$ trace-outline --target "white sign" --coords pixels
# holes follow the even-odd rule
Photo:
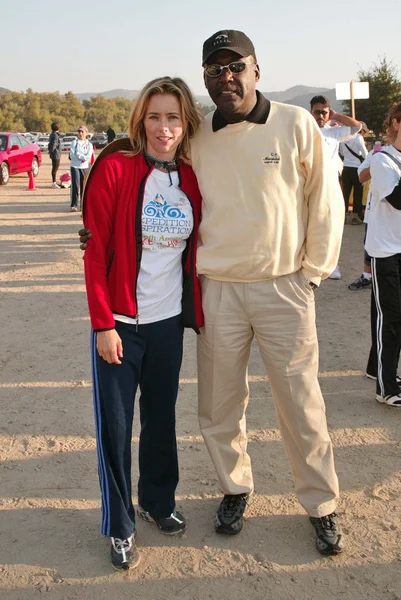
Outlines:
[[[336,100],[347,100],[351,99],[351,85],[353,85],[353,95],[354,99],[369,99],[369,82],[349,82],[345,83],[336,83]]]

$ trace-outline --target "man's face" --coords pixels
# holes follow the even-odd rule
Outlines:
[[[317,123],[320,128],[324,127],[324,126],[329,120],[330,111],[330,107],[326,106],[322,103],[318,103],[313,105],[311,112]]]
[[[205,84],[211,98],[224,117],[230,122],[238,122],[252,110],[256,102],[256,84],[260,77],[259,72],[259,68],[252,56],[246,57],[242,57],[232,51],[226,50],[221,50],[214,53],[207,61],[207,65],[215,65],[226,66],[233,62],[244,62],[248,63],[243,71],[237,73],[233,73],[228,69],[224,69],[220,75],[216,77],[210,77],[204,71],[204,78]]]

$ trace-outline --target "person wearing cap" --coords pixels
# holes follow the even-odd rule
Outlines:
[[[343,141],[340,145],[340,153],[343,158],[343,163],[342,182],[345,208],[348,212],[349,198],[353,190],[353,195],[352,224],[358,224],[363,223],[363,208],[362,204],[363,192],[363,186],[359,180],[358,169],[366,158],[368,153],[363,136],[369,131],[365,123],[361,122],[361,131],[347,141]]]
[[[332,447],[326,421],[324,403],[318,381],[318,345],[315,322],[315,289],[334,269],[339,255],[344,221],[344,204],[339,185],[334,185],[323,138],[312,116],[301,108],[270,101],[255,89],[261,74],[253,44],[243,32],[223,29],[204,42],[202,63],[206,88],[217,108],[204,119],[192,143],[191,158],[203,199],[197,266],[201,279],[205,324],[198,339],[199,420],[204,439],[216,469],[224,496],[216,513],[215,528],[218,533],[233,535],[242,531],[244,513],[254,489],[251,461],[247,452],[246,411],[249,396],[247,370],[252,340],[256,337],[269,379],[283,441],[293,469],[296,493],[316,532],[316,547],[324,555],[340,554],[343,546],[342,536],[335,512],[339,492]]]
[[[71,185],[70,208],[71,212],[75,212],[79,210],[79,206],[82,195],[83,183],[85,174],[89,166],[93,151],[93,147],[91,143],[87,138],[88,134],[88,128],[84,125],[80,125],[77,131],[78,135],[78,139],[74,139],[70,146],[69,156],[71,163]]]

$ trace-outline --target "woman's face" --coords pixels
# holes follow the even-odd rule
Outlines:
[[[166,161],[173,160],[176,150],[184,135],[185,129],[181,113],[179,101],[175,95],[171,94],[155,94],[150,99],[144,119],[144,124],[147,141],[147,145],[146,149],[147,153],[159,159]]]

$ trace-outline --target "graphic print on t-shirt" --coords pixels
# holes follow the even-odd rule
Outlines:
[[[169,201],[167,201],[164,194],[158,191],[153,196],[151,200],[148,199],[149,195],[146,194],[144,202],[142,218],[143,245],[143,249],[149,249],[156,248],[161,249],[175,247],[185,246],[185,241],[189,236],[192,230],[193,223],[192,218],[192,211],[188,200],[177,187],[173,187],[169,192]]]

